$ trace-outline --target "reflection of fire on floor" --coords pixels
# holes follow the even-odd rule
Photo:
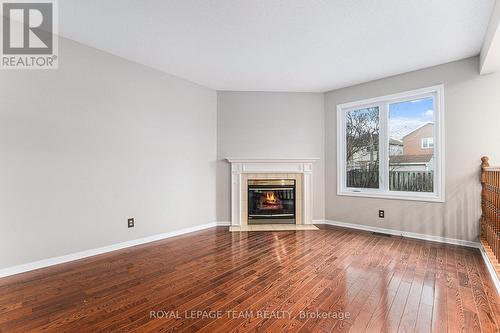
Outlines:
[[[311,230],[320,230],[316,226],[311,224],[307,225],[291,225],[269,224],[263,224],[261,225],[254,225],[234,226],[230,226],[229,230],[232,232],[260,231],[290,231]]]

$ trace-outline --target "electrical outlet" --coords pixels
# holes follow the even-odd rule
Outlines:
[[[378,216],[380,217],[378,218],[384,218],[385,216],[385,211],[383,210],[379,210]]]
[[[128,218],[128,228],[131,228],[135,226],[135,222],[134,218]]]

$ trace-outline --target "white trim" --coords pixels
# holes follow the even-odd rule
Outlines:
[[[228,222],[213,222],[206,224],[185,228],[164,233],[127,241],[93,249],[86,250],[57,257],[50,258],[19,265],[0,269],[0,278],[12,275],[34,270],[68,262],[85,258],[118,250],[134,246],[148,243],[189,233],[217,226],[225,226],[229,225]]]
[[[216,224],[216,226],[230,226],[231,224],[231,222],[229,221],[217,221]]]
[[[335,226],[343,227],[352,229],[382,233],[416,239],[438,242],[443,243],[463,246],[476,248],[480,248],[480,242],[475,242],[443,237],[403,231],[398,230],[375,227],[365,225],[342,222],[330,220],[314,220],[313,223],[316,224],[325,224]]]
[[[444,84],[383,96],[352,102],[337,105],[337,195],[342,196],[351,196],[406,200],[421,201],[445,202],[445,159],[444,126],[445,122],[444,117],[445,110],[444,97]],[[379,121],[380,125],[379,138],[383,137],[384,141],[379,141],[379,168],[380,175],[388,175],[388,159],[387,154],[388,148],[388,135],[385,135],[387,131],[384,119],[388,121],[388,114],[387,105],[415,98],[425,98],[432,97],[434,102],[435,116],[434,122],[438,126],[434,126],[434,193],[409,192],[389,191],[386,176],[380,178],[380,185],[379,189],[358,189],[346,188],[345,183],[346,165],[345,160],[345,113],[354,109],[358,109],[370,107],[379,107]],[[387,161],[387,163],[381,161]]]
[[[226,160],[231,163],[311,163],[319,160],[321,158],[239,158],[227,157]]]
[[[393,94],[366,99],[358,101],[349,102],[347,103],[339,104],[338,107],[345,108],[361,107],[362,108],[366,105],[371,104],[375,104],[384,101],[390,100],[391,103],[394,103],[394,100],[398,100],[401,99],[405,100],[408,98],[417,97],[421,95],[424,95],[435,92],[444,88],[443,84],[438,85],[432,86]]]
[[[417,197],[413,193],[415,192],[403,192],[396,194],[392,194],[394,191],[387,193],[371,191],[366,191],[361,192],[346,192],[338,193],[339,196],[343,196],[362,197],[378,199],[403,200],[412,201],[433,202],[437,202],[441,203],[445,202],[444,199],[436,198],[431,192],[428,197],[427,194],[422,192]]]
[[[486,266],[492,280],[495,286],[497,292],[500,296],[500,281],[492,264],[489,259],[487,254],[482,244],[479,247],[481,254]]]

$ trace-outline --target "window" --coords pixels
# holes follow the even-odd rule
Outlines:
[[[351,188],[379,188],[379,150],[378,146],[379,128],[379,107],[368,107],[370,108],[352,110],[346,114],[346,154],[347,170],[354,177],[348,177],[347,180]]]
[[[429,137],[425,138],[422,138],[422,142],[421,147],[423,149],[428,149],[433,148],[433,137]]]
[[[444,201],[443,156],[443,118],[444,114],[443,85],[373,99],[337,105],[337,127],[338,138],[337,156],[338,166],[337,171],[338,195],[364,196],[427,201]]]

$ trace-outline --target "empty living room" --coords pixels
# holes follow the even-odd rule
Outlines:
[[[260,332],[420,332],[500,332],[500,0],[0,0],[0,332]]]

